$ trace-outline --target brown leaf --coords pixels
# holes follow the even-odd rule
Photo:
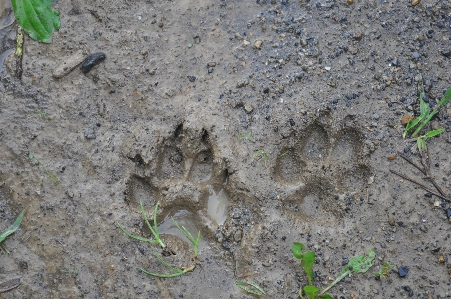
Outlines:
[[[20,285],[20,278],[16,278],[2,283],[0,283],[0,293],[6,292],[10,290],[15,288]]]

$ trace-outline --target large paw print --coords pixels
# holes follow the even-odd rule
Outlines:
[[[275,169],[276,179],[288,193],[283,205],[286,210],[313,218],[320,218],[331,213],[338,217],[344,209],[341,195],[363,192],[370,176],[370,170],[364,162],[364,147],[361,134],[356,128],[346,127],[339,129],[334,129],[332,119],[326,115],[317,119],[302,131],[288,138],[279,153]],[[361,194],[356,194],[360,198]]]
[[[142,201],[145,207],[149,211],[159,202],[160,206],[158,216],[159,230],[169,242],[173,242],[181,252],[185,252],[186,239],[173,223],[171,218],[175,219],[179,224],[184,226],[194,235],[200,230],[203,237],[213,237],[217,229],[226,219],[228,213],[227,172],[221,159],[215,158],[215,151],[206,130],[197,128],[188,128],[180,125],[169,138],[165,139],[158,145],[159,151],[155,158],[140,175],[134,174],[129,180],[126,193],[126,201],[129,205],[131,210],[139,212],[139,202]],[[140,219],[139,227],[146,235],[145,226]]]

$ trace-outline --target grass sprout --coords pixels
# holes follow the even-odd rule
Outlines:
[[[257,158],[261,159],[264,163],[265,168],[267,165],[267,160],[269,159],[270,155],[269,153],[264,150],[258,150],[253,154],[253,158],[255,159]]]
[[[237,281],[235,284],[242,289],[249,293],[259,296],[264,295],[266,294],[264,290],[256,284],[248,282],[243,282]],[[253,288],[248,287],[246,286],[250,286]]]
[[[385,262],[384,266],[382,267],[381,271],[377,272],[373,272],[374,275],[378,278],[382,280],[386,279],[389,275],[389,270],[390,270],[392,266],[389,262]]]
[[[53,120],[54,117],[52,117],[41,111],[35,109],[33,112],[37,114],[38,114],[44,118],[48,120]]]
[[[174,223],[179,230],[188,238],[193,245],[194,247],[194,257],[195,259],[198,255],[198,250],[200,242],[200,239],[201,235],[199,230],[196,241],[194,238],[188,230],[183,226],[180,227],[176,221],[172,218],[171,218]]]
[[[16,231],[19,227],[22,221],[25,212],[25,208],[18,216],[12,225],[10,226],[2,232],[0,234],[0,243],[8,254],[10,253],[2,243],[5,239]]]
[[[155,238],[154,240],[145,238],[139,236],[133,235],[129,233],[117,222],[117,226],[128,236],[137,240],[138,240],[151,243],[157,243],[163,248],[165,248],[165,244],[163,243],[161,239],[158,231],[157,220],[158,202],[156,205],[154,211],[154,227],[150,224],[143,206],[142,201],[140,201],[140,204],[141,212],[146,223]]]
[[[152,276],[162,278],[170,278],[180,276],[188,272],[192,272],[195,268],[196,266],[194,265],[187,268],[178,269],[170,265],[154,250],[153,251],[154,254],[157,258],[165,267],[174,272],[175,273],[167,274],[163,274],[153,273],[141,268],[138,269],[145,273]]]
[[[254,138],[253,140],[253,135],[252,130],[250,134],[242,133],[237,133],[236,135],[237,137],[241,137],[246,139],[252,142],[255,142]]]
[[[417,137],[420,132],[429,121],[438,113],[439,109],[447,104],[451,98],[451,87],[447,90],[444,96],[431,112],[429,104],[424,101],[425,96],[423,80],[420,74],[420,83],[418,84],[418,88],[420,104],[420,114],[417,118],[410,117],[403,133],[403,138],[408,137],[409,131],[413,131],[410,137],[412,138],[407,141],[416,141],[418,147],[420,151],[426,151],[427,149],[426,140],[442,133],[445,129],[439,129],[430,131],[425,134],[421,136]]]
[[[33,156],[35,155],[29,154],[29,160],[30,158],[33,162],[34,161],[42,167],[45,172],[54,182],[58,182],[59,181],[58,178],[49,171],[46,168],[38,159]]]

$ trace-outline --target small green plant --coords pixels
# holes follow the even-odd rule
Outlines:
[[[238,137],[242,137],[252,142],[255,142],[253,138],[253,135],[252,130],[250,134],[242,133],[237,133],[236,136]]]
[[[31,154],[29,154],[29,159],[40,165],[48,176],[55,182],[57,182],[59,181],[57,177],[47,170],[45,166],[36,158]]]
[[[4,249],[8,254],[10,253],[6,248],[2,242],[10,235],[14,233],[19,227],[22,221],[25,211],[24,209],[18,216],[13,224],[7,228],[7,229],[0,233],[0,243]]]
[[[200,242],[200,239],[201,235],[199,230],[197,237],[197,240],[195,240],[189,231],[183,226],[180,227],[176,221],[172,218],[173,221],[176,226],[190,241],[193,244],[194,248],[194,258],[197,258],[198,254],[198,250]]]
[[[248,282],[243,282],[237,281],[235,284],[242,289],[251,294],[253,294],[259,296],[264,295],[266,294],[264,290],[256,284]],[[246,286],[250,286],[253,288],[248,287]]]
[[[314,251],[310,251],[303,253],[305,246],[303,243],[297,242],[292,243],[292,251],[294,255],[300,262],[301,267],[303,268],[306,274],[309,285],[300,288],[299,292],[299,296],[304,299],[303,292],[309,299],[333,299],[331,295],[325,294],[319,294],[320,289],[315,287],[313,284],[314,276],[313,266],[316,260],[315,253]]]
[[[350,259],[349,263],[343,269],[339,274],[335,280],[323,290],[322,289],[321,294],[327,291],[348,275],[352,273],[364,273],[368,271],[372,266],[372,262],[376,255],[374,248],[372,248],[363,255],[356,256]]]
[[[269,159],[270,155],[269,153],[264,150],[258,150],[260,151],[256,151],[253,155],[253,158],[256,159],[261,159],[264,163],[265,168],[267,165],[267,160]]]
[[[151,243],[157,243],[163,248],[165,248],[165,244],[162,241],[158,231],[157,220],[158,202],[156,205],[154,211],[154,226],[152,227],[149,222],[145,211],[141,200],[140,203],[141,212],[146,223],[148,227],[152,233],[155,238],[155,240],[144,238],[139,236],[133,235],[129,233],[117,222],[117,226],[128,236],[137,240],[138,240]]]
[[[410,137],[412,138],[407,141],[416,141],[419,150],[423,152],[427,150],[426,140],[442,133],[445,129],[439,129],[430,131],[423,135],[418,137],[418,135],[423,128],[438,112],[440,108],[447,104],[451,97],[451,86],[447,91],[444,96],[431,112],[428,102],[427,104],[424,100],[425,95],[423,83],[421,75],[420,76],[420,83],[418,84],[418,88],[420,104],[420,115],[416,118],[410,117],[407,124],[403,134],[403,138],[407,138],[409,131],[414,130]]]
[[[163,274],[153,273],[148,271],[141,268],[138,269],[142,271],[142,272],[155,277],[164,278],[170,278],[180,276],[188,272],[193,272],[196,266],[197,265],[193,265],[189,267],[180,269],[174,267],[165,262],[163,258],[154,250],[153,251],[154,254],[160,262],[167,268],[173,271],[175,273],[167,274]]]
[[[52,117],[41,111],[35,109],[33,112],[40,115],[44,118],[48,120],[53,120],[53,117]]]
[[[389,275],[389,270],[390,270],[392,266],[389,262],[385,262],[384,266],[382,267],[381,271],[377,272],[373,272],[375,276],[379,279],[383,280],[387,278]]]
[[[12,4],[15,17],[18,23],[32,39],[45,43],[52,43],[51,35],[54,30],[58,30],[60,26],[59,12],[56,10],[51,11],[50,7],[53,3],[53,0],[33,1],[35,0],[12,0]]]

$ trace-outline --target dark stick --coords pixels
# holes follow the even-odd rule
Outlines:
[[[402,178],[407,180],[418,185],[418,186],[432,194],[447,201],[450,201],[447,197],[443,196],[442,195],[437,193],[431,189],[416,181],[400,173],[390,169],[391,172],[401,177]]]
[[[419,166],[409,158],[401,153],[399,152],[398,151],[399,156],[412,165],[419,170],[425,175],[427,175],[426,171]]]

